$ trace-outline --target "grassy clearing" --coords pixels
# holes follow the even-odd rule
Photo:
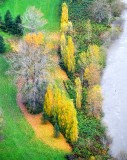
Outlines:
[[[29,126],[21,112],[16,103],[16,89],[14,85],[12,84],[11,77],[5,75],[6,70],[8,69],[8,65],[3,56],[0,55],[0,108],[2,108],[4,119],[4,140],[0,142],[0,159],[3,160],[14,160],[18,159],[19,160],[29,160],[27,159],[36,160],[63,160],[64,158],[65,152],[55,150],[47,146],[40,141],[36,138],[34,133],[30,126]]]
[[[1,11],[0,9],[0,14],[3,16],[8,9],[9,9],[13,16],[17,16],[17,14],[21,14],[21,15],[25,12],[26,8],[30,6],[34,6],[40,9],[44,13],[44,17],[48,20],[48,25],[47,23],[46,29],[50,30],[51,31],[58,30],[59,28],[59,22],[60,8],[61,0],[7,0],[2,4],[0,5]]]

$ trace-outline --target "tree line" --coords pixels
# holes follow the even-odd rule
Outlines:
[[[22,36],[23,34],[23,29],[21,17],[22,16],[18,15],[14,18],[13,19],[12,15],[9,10],[7,10],[4,16],[4,18],[3,20],[1,15],[0,18],[0,29],[4,32],[6,32],[10,34],[18,36]]]

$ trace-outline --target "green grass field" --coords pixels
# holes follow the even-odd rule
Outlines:
[[[61,151],[55,150],[47,146],[37,139],[32,129],[26,121],[24,117],[16,103],[16,90],[15,86],[12,82],[11,78],[7,75],[5,75],[6,70],[8,69],[8,65],[3,56],[0,55],[0,108],[2,108],[2,110],[4,118],[4,132],[3,130],[4,140],[0,142],[0,160],[63,160],[64,158],[65,153]]]
[[[44,17],[48,20],[48,24],[47,24],[46,28],[51,31],[54,31],[59,29],[59,22],[60,8],[61,0],[5,0],[5,2],[1,5],[0,6],[0,14],[3,16],[7,10],[11,10],[10,11],[14,17],[15,16],[18,14],[22,15],[25,11],[27,7],[32,6],[34,6],[41,10],[44,14]]]

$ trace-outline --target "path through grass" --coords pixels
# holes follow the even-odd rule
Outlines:
[[[1,107],[3,112],[4,118],[4,140],[0,142],[0,160],[63,160],[64,158],[65,152],[55,150],[47,146],[37,139],[33,131],[26,121],[24,117],[16,103],[16,89],[14,84],[12,84],[12,80],[9,76],[5,75],[6,70],[8,69],[8,65],[3,56],[0,55],[0,109]]]

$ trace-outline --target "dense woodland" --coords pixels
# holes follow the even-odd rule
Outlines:
[[[62,133],[72,148],[72,152],[64,154],[64,159],[105,160],[112,159],[108,152],[111,141],[110,137],[106,137],[106,131],[105,127],[102,123],[102,118],[103,114],[102,109],[102,103],[103,99],[100,86],[101,76],[106,63],[106,48],[111,43],[112,39],[117,38],[121,30],[122,29],[118,26],[112,29],[111,23],[118,19],[125,5],[119,0],[67,0],[59,3],[59,9],[57,12],[59,15],[59,28],[55,33],[57,37],[50,38],[51,30],[50,32],[44,27],[48,24],[48,20],[40,9],[34,6],[29,6],[21,16],[18,12],[15,17],[10,10],[6,10],[5,14],[0,16],[0,56],[3,57],[7,64],[8,68],[4,76],[10,76],[12,81],[16,84],[17,89],[22,95],[22,100],[27,109],[30,114],[42,114],[42,124],[45,125],[50,121],[54,127],[54,133],[53,137],[59,139],[61,133]],[[0,110],[0,141],[3,142],[6,138],[4,135],[4,128],[6,128],[6,120],[4,120],[4,108]],[[61,68],[67,76],[67,79],[57,79],[52,76],[56,70],[57,66]],[[4,1],[0,1],[2,5],[8,0]],[[39,159],[34,156],[34,160]],[[21,87],[19,87],[19,82],[21,83]],[[57,159],[53,157],[50,159]],[[2,160],[6,159],[5,156]],[[56,59],[57,56],[58,62]]]

